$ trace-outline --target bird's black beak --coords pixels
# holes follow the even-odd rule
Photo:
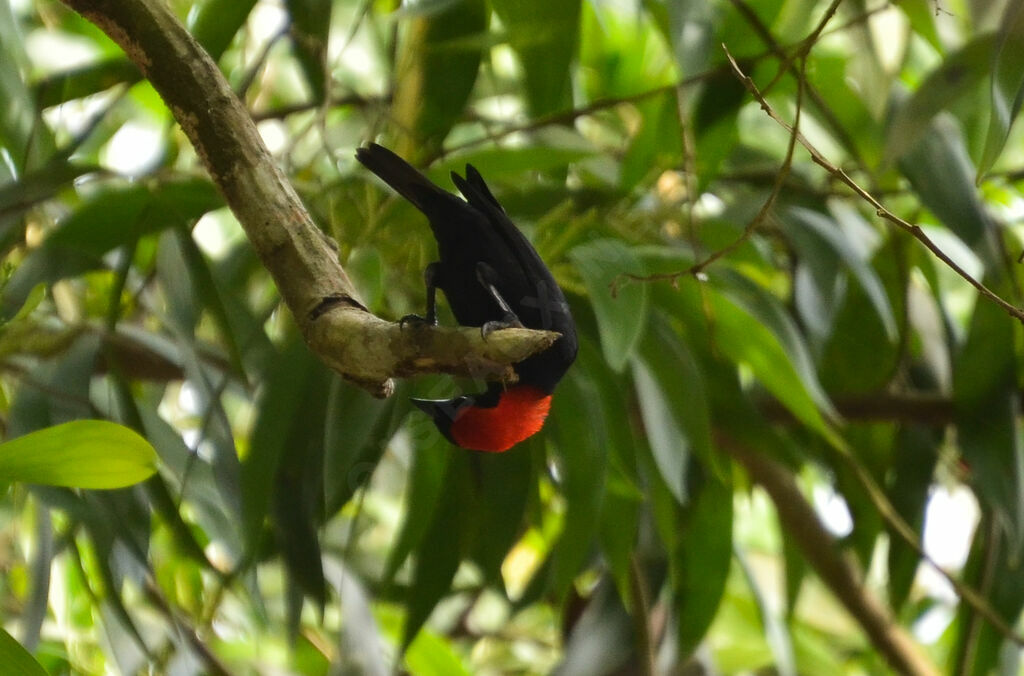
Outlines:
[[[437,405],[437,401],[433,400],[427,400],[423,399],[411,398],[410,401],[418,408],[432,418],[436,411]]]

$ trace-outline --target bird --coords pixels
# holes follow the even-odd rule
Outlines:
[[[553,392],[576,358],[578,345],[575,323],[562,290],[528,239],[512,222],[475,167],[467,163],[464,177],[452,171],[451,179],[463,198],[444,190],[395,153],[372,142],[356,150],[357,160],[426,216],[438,248],[438,260],[427,265],[424,271],[427,298],[425,315],[408,315],[400,321],[437,325],[436,290],[442,290],[459,325],[480,328],[485,338],[492,331],[510,326],[555,331],[562,335],[553,345],[513,366],[518,379],[515,383],[490,382],[484,391],[441,400],[412,399],[413,403],[430,417],[443,436],[463,449],[502,453],[541,430],[550,409]]]

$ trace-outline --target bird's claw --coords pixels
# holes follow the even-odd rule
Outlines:
[[[405,328],[406,324],[412,324],[417,326],[421,326],[425,325],[433,327],[438,326],[438,321],[436,317],[426,317],[415,314],[409,314],[402,317],[398,322],[401,329]]]
[[[488,321],[481,326],[481,336],[485,341],[489,335],[495,331],[510,328],[525,328],[519,319],[515,314],[509,313],[503,319],[499,320]]]

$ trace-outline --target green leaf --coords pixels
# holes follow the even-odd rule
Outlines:
[[[733,494],[729,477],[719,478],[699,463],[695,463],[691,471],[689,486],[690,499],[682,509],[679,531],[674,550],[669,551],[670,573],[673,585],[673,598],[677,614],[679,649],[682,654],[690,654],[698,645],[708,630],[721,602],[732,554],[732,517]]]
[[[884,287],[870,264],[870,253],[863,244],[863,233],[850,232],[840,227],[839,223],[823,213],[802,207],[792,207],[786,210],[787,218],[783,219],[787,225],[801,226],[802,230],[792,233],[791,237],[798,249],[800,242],[809,237],[815,238],[829,248],[848,268],[860,285],[885,329],[887,337],[892,341],[896,339],[897,329],[894,314]]]
[[[983,34],[974,38],[960,49],[946,57],[936,69],[929,74],[915,92],[898,107],[890,122],[886,134],[886,157],[888,161],[900,160],[930,131],[933,118],[942,110],[946,110],[959,99],[975,92],[978,86],[990,72],[995,36],[991,34]]]
[[[243,26],[256,3],[255,0],[204,0],[193,14],[189,23],[189,28],[195,38],[208,52],[214,61],[218,61],[230,44],[238,30]]]
[[[443,481],[446,490],[439,496],[439,503],[431,516],[425,533],[416,550],[412,579],[406,602],[406,618],[403,628],[401,647],[403,651],[407,649],[440,600],[450,591],[450,586],[461,561],[464,536],[468,531],[466,521],[471,518],[465,498],[471,491],[467,458],[463,453],[452,458]]]
[[[980,182],[984,175],[993,165],[1001,153],[1009,136],[1010,129],[1024,102],[1024,51],[1020,47],[1024,42],[1024,3],[1014,1],[1006,3],[1005,13],[1000,23],[991,66],[991,110],[988,131],[983,153],[979,164],[976,182]]]
[[[1019,419],[1020,395],[1016,380],[1018,365],[1015,349],[1017,327],[1001,309],[991,303],[979,302],[975,306],[967,340],[954,367],[954,400],[956,407],[957,437],[964,461],[968,466],[979,496],[1004,522],[1018,548],[1024,547],[1024,446]],[[998,293],[1010,293],[1009,283],[998,284],[986,279],[987,284]]]
[[[566,501],[566,508],[563,531],[552,552],[551,586],[558,599],[563,598],[586,561],[598,531],[600,512],[604,490],[608,447],[605,429],[594,422],[604,419],[599,396],[592,380],[581,369],[573,369],[561,384],[553,400],[552,415],[559,454],[559,472],[562,478],[560,489]]]
[[[0,627],[0,663],[3,673],[12,676],[47,676],[47,672],[20,643]]]
[[[20,68],[24,66],[28,70],[19,24],[14,16],[10,1],[0,4],[0,100],[2,107],[0,118],[0,147],[6,150],[5,155],[18,171],[41,166],[54,153],[54,142],[48,126],[40,119],[30,91],[21,75]]]
[[[142,75],[134,63],[122,56],[116,57],[50,75],[36,82],[33,88],[38,106],[43,109],[86,97],[106,90],[120,84],[133,84],[141,79]]]
[[[408,647],[405,656],[405,663],[410,673],[419,676],[469,676],[470,672],[454,649],[451,642],[430,631],[421,631]]]
[[[674,335],[664,322],[659,321],[644,341],[639,356],[633,363],[634,379],[642,417],[656,465],[666,485],[680,504],[687,503],[687,471],[691,453],[695,453],[706,463],[714,462],[712,454],[710,416],[703,384],[703,377],[697,364],[679,336]]]
[[[756,378],[800,420],[829,440],[834,438],[834,432],[827,426],[823,414],[831,417],[835,415],[831,402],[821,386],[806,346],[792,321],[772,296],[742,275],[726,272],[722,277],[730,282],[724,293],[709,291],[708,295],[714,324],[710,338],[732,361],[749,366]]]
[[[168,181],[152,187],[140,184],[101,190],[65,218],[40,247],[32,251],[21,264],[3,290],[3,309],[9,315],[13,306],[20,306],[31,289],[40,282],[51,282],[77,275],[102,266],[102,256],[116,247],[132,243],[141,237],[173,227],[188,224],[224,203],[210,180],[195,178]]]
[[[493,7],[506,29],[510,46],[516,52],[523,67],[526,95],[531,113],[535,117],[561,111],[571,104],[569,69],[579,40],[581,0],[561,0],[557,3],[546,0],[492,0]]]
[[[389,584],[412,550],[422,542],[434,520],[434,515],[443,499],[446,473],[453,454],[451,444],[439,434],[428,417],[416,415],[412,420],[411,429],[417,441],[413,463],[409,471],[406,503],[408,507],[406,516],[387,558],[382,579],[385,584]]]
[[[327,84],[326,58],[328,38],[331,24],[332,2],[328,0],[287,0],[286,4],[291,20],[290,34],[293,51],[303,70],[313,94],[313,100],[319,102],[323,100]]]
[[[892,477],[887,492],[892,505],[905,522],[913,528],[920,538],[922,534],[925,510],[929,496],[934,471],[938,461],[941,436],[934,430],[918,425],[906,425],[899,429],[894,447],[895,456],[892,462]],[[919,554],[890,528],[889,533],[888,564],[888,592],[890,605],[898,611],[908,600],[920,559]]]
[[[121,425],[101,420],[79,420],[40,430],[0,444],[0,480],[81,488],[108,489],[129,486],[144,480],[155,472],[157,456],[152,446],[135,432]]]
[[[622,371],[631,358],[647,323],[648,299],[647,283],[622,282],[613,298],[611,284],[621,281],[620,275],[643,275],[643,263],[631,248],[618,240],[605,239],[587,243],[574,248],[569,255],[585,284],[597,318],[602,347],[607,363],[616,371]]]
[[[478,530],[473,540],[470,555],[479,566],[486,583],[501,583],[501,565],[522,531],[527,502],[536,479],[532,450],[540,447],[530,443],[501,454],[472,454],[470,461],[479,494],[482,498],[477,512]]]
[[[995,240],[995,227],[975,187],[974,180],[976,173],[971,163],[962,134],[954,121],[947,115],[939,115],[931,124],[928,131],[913,148],[903,156],[899,166],[923,204],[982,259],[988,270],[1003,265],[999,244]]]
[[[399,50],[391,111],[400,134],[396,152],[414,162],[434,155],[464,110],[475,82],[485,44],[488,12],[483,0],[455,0],[434,11],[410,16]]]
[[[251,554],[257,546],[274,492],[273,488],[279,468],[284,459],[294,456],[297,431],[308,429],[306,393],[311,389],[311,380],[320,367],[309,354],[300,338],[293,335],[278,355],[270,361],[262,383],[262,393],[257,402],[255,422],[251,437],[251,448],[241,465],[240,478],[243,503],[243,530],[247,547]]]

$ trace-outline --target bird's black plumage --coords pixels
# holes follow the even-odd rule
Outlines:
[[[506,314],[484,282],[490,282],[524,327],[558,331],[562,336],[552,347],[515,365],[520,382],[550,393],[575,359],[578,346],[575,325],[564,296],[547,267],[526,238],[510,220],[476,169],[467,164],[465,178],[452,172],[452,180],[466,200],[443,190],[394,153],[376,144],[357,149],[356,157],[360,162],[420,210],[427,218],[438,245],[439,260],[433,267],[433,281],[443,292],[455,317],[462,326],[479,326],[508,319]]]

